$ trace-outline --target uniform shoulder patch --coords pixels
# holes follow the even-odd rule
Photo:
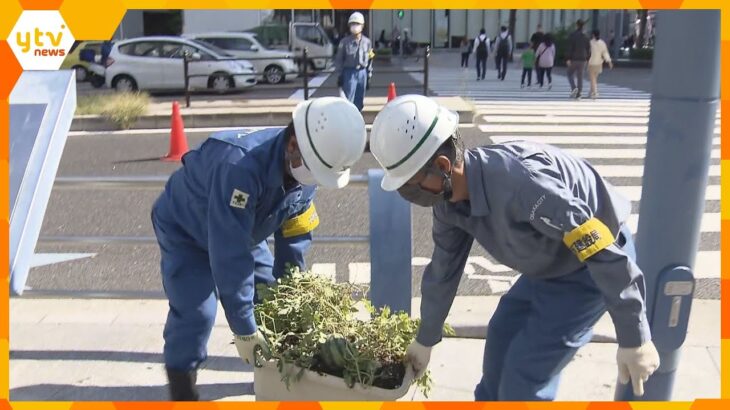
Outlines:
[[[230,203],[230,206],[236,208],[245,209],[249,198],[249,194],[234,188]]]

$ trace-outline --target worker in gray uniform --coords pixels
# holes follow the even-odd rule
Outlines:
[[[365,22],[362,13],[355,12],[348,18],[351,34],[341,40],[335,58],[335,64],[338,75],[338,86],[343,90],[345,97],[349,100],[362,112],[365,93],[369,86],[369,82],[372,77],[372,66],[371,61],[374,56],[371,40],[362,34]]]
[[[464,151],[458,128],[458,115],[438,105],[426,96],[408,95],[394,99],[376,116],[371,133],[371,151],[385,171],[382,188],[388,191],[396,190],[411,203],[433,208],[434,253],[422,279],[421,322],[416,339],[407,349],[407,357],[417,376],[426,370],[433,346],[441,340],[443,325],[451,307],[474,239],[496,260],[523,274],[501,300],[488,325],[482,378],[475,390],[475,400],[554,400],[560,374],[577,350],[591,339],[592,328],[607,309],[614,323],[618,344],[617,358],[619,381],[625,384],[631,379],[636,396],[643,396],[643,384],[659,365],[659,357],[652,341],[646,313],[644,275],[636,263],[632,235],[626,224],[632,206],[588,162],[549,145],[521,141],[481,147]]]

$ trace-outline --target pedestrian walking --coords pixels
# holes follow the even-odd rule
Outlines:
[[[391,45],[393,50],[393,54],[396,55],[400,54],[401,50],[401,35],[399,27],[396,24],[391,31]]]
[[[506,26],[502,26],[500,34],[497,37],[495,41],[496,59],[496,64],[498,72],[498,79],[504,81],[506,74],[508,61],[511,54],[513,45],[511,35],[510,35]]]
[[[350,168],[362,155],[366,142],[366,130],[363,117],[352,103],[339,97],[323,97],[302,102],[294,109],[289,126],[258,130],[244,129],[213,133],[197,148],[184,155],[182,167],[171,175],[150,213],[160,250],[162,284],[170,305],[164,330],[164,362],[169,382],[170,397],[174,401],[198,401],[197,370],[207,358],[207,343],[215,321],[218,299],[222,306],[238,353],[244,362],[254,366],[256,349],[267,345],[253,318],[257,284],[271,285],[288,272],[287,265],[305,268],[304,256],[310,248],[313,231],[320,222],[313,201],[317,185],[333,188],[342,188],[349,183]],[[274,238],[273,256],[266,241],[272,234]]]
[[[386,33],[385,29],[382,29],[378,40],[379,46],[379,48],[384,48],[388,46],[388,43],[386,39]]]
[[[538,24],[537,27],[536,32],[532,34],[530,38],[531,48],[536,51],[537,47],[542,43],[544,36],[544,34],[543,29],[541,24]]]
[[[466,36],[464,36],[461,41],[460,47],[461,53],[461,67],[464,68],[468,68],[468,64],[469,56],[471,52],[471,50],[469,42]]]
[[[490,51],[489,40],[488,36],[486,35],[486,31],[483,27],[474,42],[474,51],[476,58],[477,81],[485,79],[487,64],[487,59]]]
[[[482,379],[473,392],[477,401],[554,401],[562,371],[582,346],[590,341],[593,327],[608,309],[614,324],[618,346],[616,357],[619,383],[633,382],[634,395],[643,396],[643,385],[661,364],[647,317],[644,275],[637,262],[630,224],[631,204],[585,160],[552,146],[526,141],[517,141],[465,150],[459,131],[458,115],[425,96],[406,95],[389,102],[376,117],[371,131],[371,152],[385,172],[381,188],[397,192],[411,203],[432,208],[433,255],[424,272],[421,287],[421,319],[415,340],[406,350],[407,361],[418,379],[428,369],[432,347],[441,341],[444,323],[452,305],[474,242],[478,243],[499,262],[523,274],[501,299],[487,326]],[[458,352],[454,352],[454,358],[474,361]],[[412,132],[403,132],[405,122],[413,126]]]
[[[556,48],[551,33],[546,33],[542,42],[538,47],[536,51],[536,67],[537,81],[541,90],[544,84],[544,79],[546,75],[548,79],[548,90],[550,90],[552,86],[552,78],[551,74],[554,63],[556,52]]]
[[[374,56],[371,41],[362,34],[365,21],[361,12],[353,12],[348,21],[350,28],[351,34],[341,40],[335,58],[335,64],[338,75],[338,82],[346,97],[362,112],[365,93],[372,75],[372,67],[371,60]]]
[[[584,24],[584,20],[580,19],[576,21],[576,30],[569,36],[566,53],[567,74],[571,90],[570,98],[581,99],[582,95],[583,77],[590,54],[590,42],[583,32]]]
[[[591,85],[590,96],[593,100],[598,97],[598,84],[597,82],[598,76],[602,73],[604,61],[612,69],[613,65],[606,43],[600,38],[600,34],[599,30],[593,30],[590,42],[590,58],[588,64],[588,72]]]
[[[527,78],[527,86],[531,87],[532,72],[534,67],[536,54],[533,48],[526,48],[523,52],[521,57],[523,68],[521,79],[521,88],[525,88],[525,78]]]

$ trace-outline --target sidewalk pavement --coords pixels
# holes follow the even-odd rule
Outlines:
[[[161,353],[163,327],[167,312],[165,300],[40,299],[13,298],[10,303],[10,398],[14,401],[34,400],[75,401],[99,400],[130,401],[166,400],[167,396]],[[716,300],[695,300],[674,391],[674,400],[690,401],[696,398],[718,398],[720,393],[720,302]],[[199,373],[198,381],[202,400],[254,400],[252,368],[242,363],[231,343],[231,335],[220,307],[209,345],[209,358]],[[434,348],[431,367],[434,388],[428,400],[473,400],[473,388],[480,378],[484,339],[448,338]],[[616,376],[615,343],[591,343],[582,349],[566,369],[558,396],[559,400],[597,401],[612,400]],[[497,296],[458,297],[448,320],[463,335],[483,338],[485,326],[498,301]],[[610,320],[603,319],[596,329],[606,340],[612,337]],[[425,400],[422,394],[412,389],[404,400]],[[421,300],[413,299],[415,313]]]

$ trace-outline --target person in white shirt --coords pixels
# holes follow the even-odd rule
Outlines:
[[[488,56],[491,52],[490,47],[490,40],[486,34],[486,30],[482,28],[478,36],[475,38],[472,52],[476,55],[476,59],[477,81],[481,80],[485,80],[485,76],[487,67],[487,60]]]
[[[609,67],[612,69],[613,65],[606,43],[600,39],[600,32],[597,30],[593,30],[590,42],[590,58],[588,64],[588,70],[591,86],[590,97],[594,99],[598,97],[597,82],[597,77],[601,74],[604,62],[608,63]]]

